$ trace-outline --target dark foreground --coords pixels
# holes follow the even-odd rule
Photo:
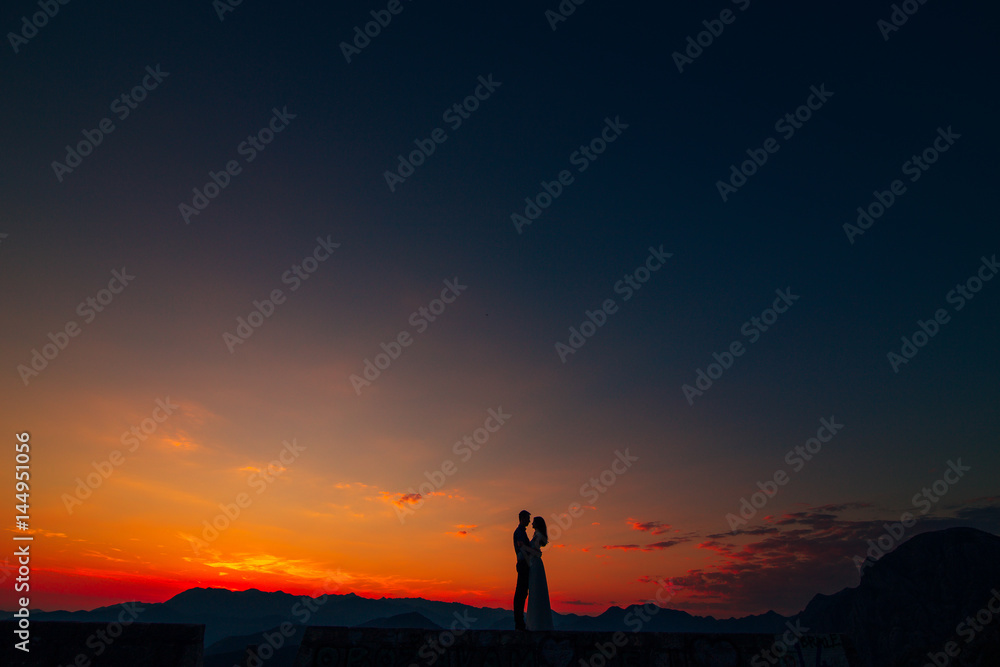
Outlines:
[[[754,667],[777,664],[786,667],[857,667],[858,661],[846,637],[836,634],[726,634],[591,632],[521,632],[494,630],[450,630],[308,627],[293,660],[294,667],[392,667],[509,666],[587,666],[624,665],[668,667]],[[110,629],[107,623],[37,622],[32,624],[28,653],[14,648],[12,641],[4,641],[0,663],[14,667],[135,667],[205,667],[203,643],[204,625],[135,623]],[[226,665],[258,667],[286,664],[293,646],[257,645],[255,655],[228,655]],[[0,630],[7,638],[14,636],[14,622],[0,622]]]

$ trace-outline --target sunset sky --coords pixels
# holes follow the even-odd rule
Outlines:
[[[740,0],[657,6],[588,2],[556,20],[557,2],[440,6],[432,2],[242,3],[222,13],[210,2],[63,5],[35,31],[25,28],[39,4],[17,0],[0,13],[7,38],[3,56],[0,252],[0,403],[11,453],[17,432],[31,434],[31,607],[76,610],[136,599],[156,603],[194,586],[315,593],[323,580],[364,596],[414,596],[509,608],[516,578],[511,536],[522,508],[547,519],[553,539],[544,556],[554,611],[590,614],[651,599],[661,578],[680,587],[670,606],[699,614],[796,613],[817,593],[829,594],[860,581],[855,561],[907,511],[919,519],[901,538],[957,524],[1000,533],[997,252],[996,7],[970,1],[925,3],[894,30],[891,2],[788,5]],[[0,567],[0,608],[13,609],[14,514],[9,507]],[[763,487],[777,491],[740,526],[728,518]],[[14,499],[12,456],[3,489]],[[364,25],[392,17],[363,41]]]

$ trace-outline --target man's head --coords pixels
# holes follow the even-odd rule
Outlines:
[[[519,525],[523,527],[529,524],[531,518],[531,514],[526,510],[522,510],[519,514]]]

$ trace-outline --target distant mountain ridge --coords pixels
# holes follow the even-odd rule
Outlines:
[[[830,595],[816,595],[801,613],[789,618],[773,612],[740,618],[717,619],[664,608],[636,627],[635,620],[642,606],[610,607],[598,616],[553,613],[554,629],[573,631],[619,631],[718,633],[782,633],[787,622],[798,620],[813,633],[845,633],[851,637],[862,658],[862,667],[900,667],[926,664],[928,652],[942,651],[947,641],[956,641],[963,652],[948,663],[950,667],[997,667],[1000,663],[1000,615],[969,643],[955,633],[958,622],[984,607],[992,589],[1000,590],[1000,537],[971,528],[954,528],[917,535],[867,568],[858,586]],[[205,625],[206,667],[236,664],[246,644],[264,644],[264,633],[272,634],[292,624],[281,653],[269,661],[269,667],[279,667],[292,658],[304,625],[395,628],[448,628],[459,617],[471,619],[471,629],[512,629],[512,611],[418,598],[364,598],[352,593],[328,595],[325,602],[281,592],[195,588],[183,592],[162,603],[142,604],[141,622],[197,623]],[[115,621],[122,608],[115,606],[86,611],[32,612],[37,620]]]
[[[146,622],[202,623],[206,625],[206,646],[233,635],[244,635],[277,627],[284,621],[298,624],[370,627],[425,627],[421,625],[399,626],[400,619],[424,620],[436,627],[447,628],[462,614],[472,617],[474,629],[507,629],[513,627],[513,616],[510,610],[415,598],[365,598],[352,593],[328,595],[325,602],[312,601],[313,610],[303,603],[303,597],[282,592],[264,592],[257,589],[238,591],[215,588],[192,588],[161,603],[142,604],[144,610],[136,619]],[[712,617],[693,616],[685,611],[663,609],[642,623],[642,630],[661,632],[775,632],[782,628],[788,618],[774,612],[736,619],[719,620]],[[598,616],[553,613],[555,629],[577,631],[635,631],[640,604],[623,608],[613,605]],[[121,612],[118,605],[86,611],[33,612],[39,620],[111,621]]]

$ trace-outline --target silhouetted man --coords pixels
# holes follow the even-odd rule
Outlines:
[[[524,609],[529,587],[529,566],[527,556],[522,553],[521,546],[526,546],[530,544],[525,528],[529,524],[531,516],[528,511],[524,510],[519,513],[519,524],[513,535],[513,542],[517,560],[516,564],[517,580],[513,602],[515,630],[525,630]]]

